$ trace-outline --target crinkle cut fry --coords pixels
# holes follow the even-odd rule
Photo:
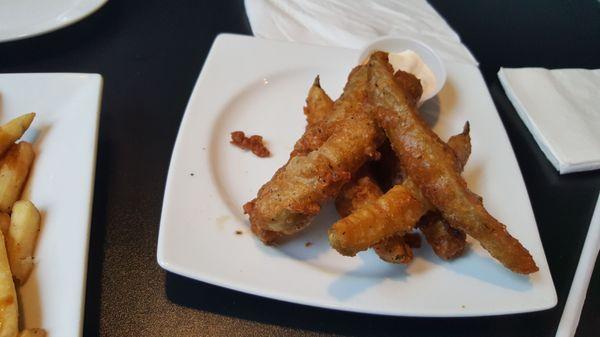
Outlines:
[[[478,196],[469,191],[464,180],[456,170],[456,159],[447,145],[440,140],[418,115],[415,109],[408,104],[402,89],[394,82],[385,53],[377,52],[372,55],[368,63],[369,71],[369,96],[372,103],[378,106],[376,113],[378,122],[385,131],[407,174],[417,184],[424,195],[442,214],[452,227],[461,229],[480,242],[487,251],[507,268],[517,273],[528,274],[539,270],[528,251],[521,245],[519,241],[510,235],[504,226],[487,212]]]
[[[286,165],[278,170],[271,180],[259,190],[257,198],[243,208],[249,214],[252,225],[262,229],[287,234],[292,234],[305,227],[320,209],[320,205],[335,196],[346,181],[369,159],[377,155],[377,148],[383,139],[383,133],[377,126],[364,102],[364,95],[345,95],[335,105],[332,115],[342,114],[335,109],[344,109],[345,118],[339,121],[330,137],[317,149],[305,155],[298,155],[291,158]],[[366,86],[366,77],[362,76],[362,87]],[[347,101],[339,104],[342,99]]]

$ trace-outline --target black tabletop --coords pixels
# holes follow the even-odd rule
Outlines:
[[[156,264],[156,244],[163,192],[171,151],[185,106],[213,39],[221,32],[251,34],[242,1],[154,0],[119,0],[109,2],[99,11],[83,21],[65,29],[35,38],[0,45],[0,72],[91,72],[103,74],[105,82],[101,117],[85,312],[84,336],[300,336],[335,335],[412,336],[554,336],[569,289],[600,187],[600,171],[560,176],[550,165],[508,101],[495,76],[499,66],[523,66],[600,68],[600,5],[596,0],[578,1],[501,1],[430,1],[459,34],[478,60],[515,151],[525,180],[558,295],[558,305],[553,309],[535,313],[495,317],[451,319],[385,317],[319,309],[257,297],[194,281],[164,271]],[[597,336],[600,328],[600,273],[596,264],[577,336]]]

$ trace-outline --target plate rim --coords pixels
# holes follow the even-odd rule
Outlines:
[[[38,29],[30,30],[20,34],[14,35],[4,35],[0,33],[0,43],[7,42],[16,41],[39,36],[56,31],[76,23],[93,14],[106,4],[109,0],[86,0],[89,1],[89,6],[84,10],[75,11],[75,15],[64,21],[60,22],[57,24],[52,24],[56,20],[41,21],[45,24]]]

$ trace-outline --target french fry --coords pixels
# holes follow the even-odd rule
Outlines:
[[[29,276],[33,267],[33,255],[40,227],[40,213],[32,202],[25,200],[19,200],[14,205],[10,225],[6,239],[6,244],[11,270],[15,279],[19,280],[20,284],[24,284]]]
[[[4,157],[0,161],[0,211],[10,213],[13,205],[19,198],[29,173],[34,157],[34,153],[32,145],[26,142],[20,142],[11,146]]]
[[[46,331],[42,329],[35,328],[33,329],[28,329],[21,331],[18,337],[46,337],[47,335]]]
[[[10,221],[11,221],[10,217],[7,213],[1,212],[0,213],[0,230],[1,230],[3,235],[6,236],[8,232],[8,229],[10,225]]]
[[[12,275],[7,254],[4,236],[0,232],[0,337],[16,337],[18,333],[18,302]]]
[[[35,117],[35,113],[29,113],[18,117],[1,126],[0,127],[0,156],[6,152],[11,146],[15,142],[21,137],[28,128]]]

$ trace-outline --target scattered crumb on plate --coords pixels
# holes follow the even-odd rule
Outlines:
[[[312,246],[313,243],[311,242],[306,242],[305,245],[305,247],[309,247]]]
[[[236,230],[235,233],[237,235],[241,235],[244,233],[240,230]]]
[[[230,143],[241,148],[245,150],[249,150],[257,156],[262,158],[270,156],[270,152],[266,147],[263,142],[262,136],[258,135],[253,135],[247,138],[243,131],[235,131],[231,133],[231,139]]]

